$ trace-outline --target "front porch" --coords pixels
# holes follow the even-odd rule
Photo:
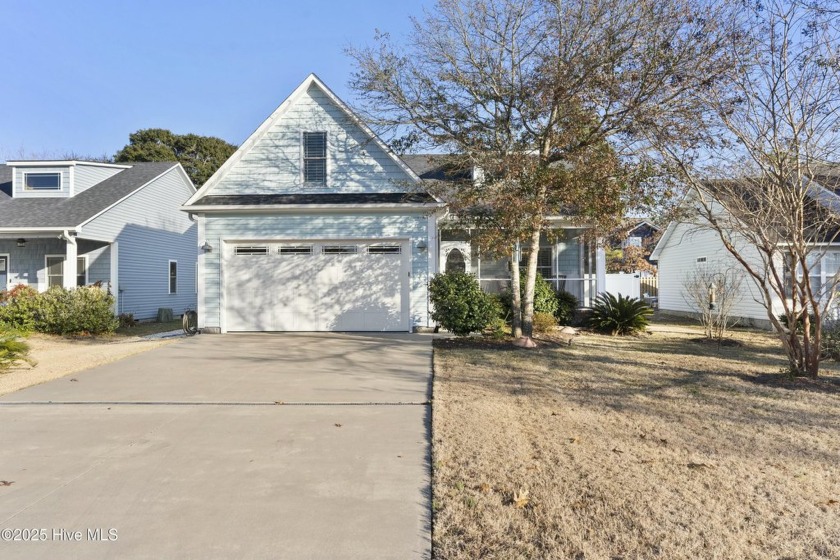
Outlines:
[[[23,231],[0,236],[0,289],[10,289],[19,284],[28,285],[42,292],[54,286],[69,288],[100,283],[117,294],[117,244],[82,238],[66,232]]]
[[[566,291],[575,296],[582,307],[590,307],[595,297],[603,290],[605,274],[604,250],[584,239],[584,229],[567,227],[554,230],[551,236],[542,235],[538,257],[538,272],[558,291]],[[479,247],[471,242],[469,231],[449,229],[442,229],[440,233],[440,272],[459,270],[474,274],[485,292],[497,293],[510,288],[510,259],[492,259],[482,255]],[[520,251],[520,266],[525,266],[527,257],[524,251]]]

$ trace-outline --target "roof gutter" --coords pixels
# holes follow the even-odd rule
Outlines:
[[[443,208],[447,204],[440,202],[434,203],[392,204],[344,204],[340,205],[320,204],[255,205],[189,205],[181,206],[180,210],[192,213],[204,212],[209,213],[271,213],[336,212],[366,210],[376,212],[381,212],[413,210],[419,211]]]

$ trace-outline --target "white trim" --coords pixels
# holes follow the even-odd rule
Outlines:
[[[6,290],[10,284],[10,278],[11,274],[10,269],[10,253],[0,253],[0,259],[5,258],[6,260],[6,271],[5,269],[6,277],[6,286],[0,285],[0,290]]]
[[[649,260],[658,262],[661,256],[662,251],[666,248],[668,242],[678,224],[676,221],[671,221],[660,239],[649,256]]]
[[[359,127],[381,149],[401,168],[414,183],[422,185],[422,180],[342,101],[313,73],[308,76],[254,132],[246,140],[236,151],[183,206],[186,207],[191,206],[211,189],[218,184],[231,168],[239,162],[267,133],[270,128],[284,116],[291,106],[308,90],[311,85],[315,85]]]
[[[199,248],[197,255],[197,264],[198,268],[197,275],[198,290],[196,303],[198,320],[198,328],[205,328],[206,324],[205,285],[205,278],[206,256],[204,251]],[[204,215],[197,215],[195,220],[197,225],[197,243],[202,245],[206,242],[205,219]],[[221,251],[221,246],[212,248],[215,251]]]
[[[46,160],[42,161],[36,160],[15,160],[6,162],[6,166],[17,167],[37,167],[42,166],[46,167],[61,166],[70,166],[83,165],[97,167],[128,169],[132,167],[132,164],[120,164],[93,162],[76,160]]]
[[[40,171],[32,171],[30,172],[22,171],[23,181],[21,192],[62,192],[64,188],[62,173],[49,171],[44,172]],[[41,189],[31,188],[27,187],[27,177],[30,175],[57,175],[59,180],[58,183],[58,188]]]
[[[69,231],[78,233],[78,228],[74,227],[0,227],[0,233],[34,232],[60,232]]]
[[[68,179],[69,183],[68,192],[68,197],[74,196],[75,188],[74,189],[75,175],[75,166],[70,166],[68,170]]]
[[[168,295],[178,295],[178,276],[179,278],[178,261],[175,259],[169,259],[167,267],[167,285]],[[174,262],[176,266],[175,271],[175,291],[172,291],[172,288],[171,279],[172,281],[171,266]]]
[[[112,294],[115,298],[114,303],[114,311],[117,316],[120,312],[119,272],[119,249],[118,242],[115,241],[110,244],[110,285]]]

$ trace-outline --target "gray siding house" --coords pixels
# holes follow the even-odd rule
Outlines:
[[[117,164],[77,161],[10,161],[0,165],[0,290],[24,283],[42,291],[56,285],[68,288],[99,283],[117,297],[116,313],[133,313],[138,320],[156,317],[158,308],[171,308],[177,314],[196,304],[196,283],[197,225],[178,209],[181,203],[196,191],[180,164],[168,162]]]
[[[406,331],[435,325],[430,317],[428,283],[433,274],[457,266],[476,273],[485,289],[498,290],[508,281],[508,263],[486,260],[446,218],[446,204],[428,193],[424,180],[439,180],[434,163],[424,156],[400,159],[316,75],[310,75],[259,127],[181,209],[196,217],[200,250],[198,261],[198,326],[208,332],[259,331]],[[568,220],[557,218],[558,238],[546,241],[540,253],[541,271],[559,288],[574,292],[582,301],[596,292],[595,253]]]

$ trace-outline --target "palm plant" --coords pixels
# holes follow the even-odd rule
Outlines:
[[[621,295],[616,296],[609,293],[603,293],[596,297],[588,324],[596,331],[608,333],[612,335],[626,335],[645,330],[653,312],[652,308],[638,299]]]

